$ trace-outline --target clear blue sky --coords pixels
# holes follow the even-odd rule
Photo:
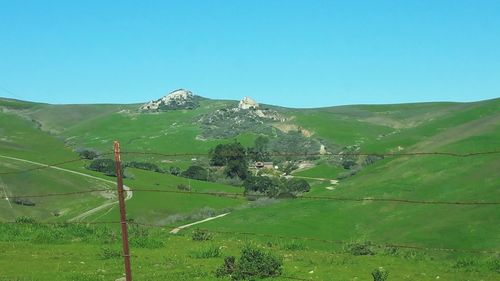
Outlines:
[[[185,88],[208,98],[238,99],[249,95],[260,102],[296,107],[308,107],[360,103],[387,103],[429,101],[468,101],[500,97],[500,1],[496,0],[362,1],[267,0],[235,1],[231,0],[189,1],[65,1],[24,1],[0,0],[0,96],[54,103],[132,103],[155,99],[176,88]]]

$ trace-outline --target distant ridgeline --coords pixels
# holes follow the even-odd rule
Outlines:
[[[153,112],[173,110],[190,110],[199,107],[199,102],[201,97],[195,95],[190,91],[182,89],[178,89],[159,99],[154,101],[149,102],[141,106],[140,109],[141,111],[148,112],[148,111]]]

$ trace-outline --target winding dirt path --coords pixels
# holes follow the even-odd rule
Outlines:
[[[172,234],[176,234],[183,229],[199,224],[213,220],[224,217],[225,216],[231,213],[226,213],[216,216],[212,217],[202,220],[192,223],[186,225],[180,226],[176,228],[169,232]]]
[[[73,174],[90,178],[104,182],[114,184],[116,184],[116,182],[104,179],[83,173],[74,171],[67,169],[49,165],[24,159],[13,157],[2,155],[0,155],[0,158],[3,158],[22,162],[31,164],[45,167]],[[95,213],[113,205],[118,204],[118,201],[113,201],[111,202],[107,202],[95,208],[89,210],[75,217],[67,220],[71,222],[75,221],[79,221]],[[124,185],[124,189],[126,193],[125,201],[132,199],[133,195],[132,191],[129,187]]]

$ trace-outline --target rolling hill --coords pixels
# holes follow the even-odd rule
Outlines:
[[[237,141],[250,148],[258,136],[266,136],[270,141],[270,151],[277,154],[289,152],[304,155],[296,159],[277,156],[273,159],[281,168],[287,160],[296,160],[299,166],[290,176],[307,177],[313,189],[304,198],[272,200],[264,204],[249,203],[242,197],[235,198],[177,193],[179,184],[189,185],[196,192],[215,192],[242,193],[242,188],[227,182],[209,182],[192,180],[168,174],[127,168],[128,177],[124,182],[137,191],[127,203],[128,216],[138,222],[169,225],[187,223],[206,216],[227,212],[232,214],[203,224],[208,230],[245,233],[254,232],[264,235],[302,236],[316,239],[349,241],[361,239],[380,244],[400,244],[424,247],[492,250],[500,248],[500,235],[497,230],[500,219],[499,205],[427,204],[375,201],[370,199],[394,199],[433,202],[500,202],[500,99],[463,103],[429,103],[378,105],[358,105],[309,109],[291,109],[261,104],[259,109],[241,109],[236,101],[223,101],[198,98],[195,107],[148,111],[138,105],[51,105],[0,98],[0,155],[19,158],[48,164],[78,159],[78,149],[92,149],[102,153],[110,153],[113,140],[121,140],[124,162],[141,161],[155,164],[165,170],[175,167],[185,169],[192,165],[208,165],[208,152],[219,144]],[[51,193],[73,191],[113,189],[113,185],[50,169],[19,173],[10,173],[33,167],[29,164],[0,157],[0,173],[0,183],[7,195]],[[3,199],[0,203],[0,220],[10,221],[21,215],[33,216],[42,221],[64,221],[81,212],[110,200],[106,192],[77,195],[70,200],[63,198],[32,199],[37,204],[31,207],[17,205]],[[82,159],[60,166],[65,168],[113,181],[114,179],[85,168],[91,161]],[[116,220],[118,214],[116,208],[109,208],[96,213],[86,219],[93,222]],[[355,153],[355,169],[343,167],[339,156]],[[459,155],[494,151],[498,153],[465,156],[441,155],[410,155],[421,152],[441,152]],[[359,201],[321,199],[322,197],[359,199]],[[140,192],[141,189],[157,189],[165,193]],[[323,246],[312,243],[307,246],[320,250]],[[372,159],[364,154],[386,155]],[[265,242],[267,238],[253,237],[258,241]]]

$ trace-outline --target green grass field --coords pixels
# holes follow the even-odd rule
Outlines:
[[[217,234],[213,242],[198,244],[191,241],[187,230],[176,236],[168,235],[169,228],[153,230],[151,239],[165,242],[150,249],[133,247],[135,269],[140,280],[217,280],[212,273],[224,258],[198,259],[192,257],[194,251],[200,251],[209,244],[222,248],[223,254],[235,254],[249,241],[285,257],[285,274],[312,280],[371,280],[370,272],[380,266],[387,267],[391,273],[389,280],[451,280],[498,280],[498,254],[500,243],[498,205],[457,205],[413,204],[389,202],[288,199],[251,202],[238,198],[192,194],[198,192],[219,192],[242,193],[241,187],[185,179],[166,174],[128,168],[125,184],[136,190],[131,200],[127,201],[127,213],[135,222],[181,226],[212,214],[231,213],[225,217],[205,223],[202,227],[213,231],[254,233],[258,235]],[[76,148],[91,148],[103,152],[111,152],[113,140],[120,140],[123,151],[158,152],[169,154],[206,153],[217,144],[229,142],[233,139],[203,140],[198,137],[202,131],[197,121],[201,115],[225,106],[231,102],[205,100],[199,109],[149,114],[139,114],[136,105],[49,105],[0,99],[0,154],[48,164],[78,159]],[[500,150],[500,99],[470,103],[434,103],[391,105],[364,105],[302,110],[276,108],[289,118],[287,124],[305,130],[332,151],[354,145],[362,152],[388,153],[437,152],[469,153]],[[500,202],[500,154],[465,157],[437,156],[391,156],[365,167],[355,175],[342,180],[331,191],[329,183],[311,180],[313,188],[307,196],[323,196],[341,198],[368,198],[471,202]],[[100,260],[100,250],[108,245],[91,235],[88,241],[61,238],[61,242],[45,241],[43,235],[38,238],[16,226],[3,226],[6,233],[20,233],[15,240],[11,234],[0,235],[0,250],[8,254],[0,256],[0,280],[113,280],[121,276],[122,268],[118,258]],[[115,190],[115,185],[52,169],[43,169],[24,173],[0,174],[1,192],[8,195],[68,192],[101,189]],[[41,221],[65,221],[108,200],[99,192],[65,197],[37,198],[35,207],[10,205],[8,200],[0,201],[0,221],[11,221],[22,215],[32,216]],[[380,250],[376,255],[359,257],[343,252],[340,245],[301,240],[298,250],[268,235],[347,241],[367,240],[377,244],[398,244],[424,247],[490,250],[498,253],[462,256],[458,253],[439,253],[427,251],[389,255]],[[157,156],[125,153],[122,159],[153,162],[163,167],[177,166],[184,169],[193,163],[207,161],[206,157]],[[320,156],[312,168],[296,172],[296,176],[334,179],[346,170],[329,163],[329,156]],[[90,222],[118,221],[117,207],[110,206],[86,218]],[[0,172],[14,172],[35,167],[31,164],[0,158]],[[61,167],[112,181],[116,179],[85,169],[86,161],[74,161]],[[257,136],[252,132],[246,132],[236,138],[248,147]],[[192,186],[191,194],[176,193],[179,183]],[[19,260],[14,267],[6,267],[13,258]],[[60,230],[61,237],[65,237],[67,230]],[[120,245],[115,240],[111,246],[116,248]],[[164,192],[147,192],[142,190],[158,190]],[[459,262],[466,258],[474,262]]]
[[[315,247],[303,241],[266,238],[256,238],[248,235],[226,234],[214,234],[210,241],[192,241],[190,231],[176,235],[168,235],[164,229],[144,229],[131,227],[131,245],[133,276],[139,280],[228,280],[215,277],[215,270],[223,264],[224,257],[232,255],[237,257],[244,246],[249,244],[283,259],[283,270],[282,277],[272,278],[272,280],[355,280],[372,280],[371,271],[383,266],[389,273],[389,280],[497,280],[499,267],[498,258],[491,254],[454,254],[438,251],[409,250],[390,248],[373,248],[373,255],[356,256],[343,245],[332,247],[327,244]],[[24,224],[26,225],[1,225],[0,244],[0,266],[3,270],[0,276],[0,280],[114,280],[122,276],[123,268],[118,233],[112,228],[101,226],[49,226]],[[218,249],[215,254],[206,254],[213,253],[213,249]]]

